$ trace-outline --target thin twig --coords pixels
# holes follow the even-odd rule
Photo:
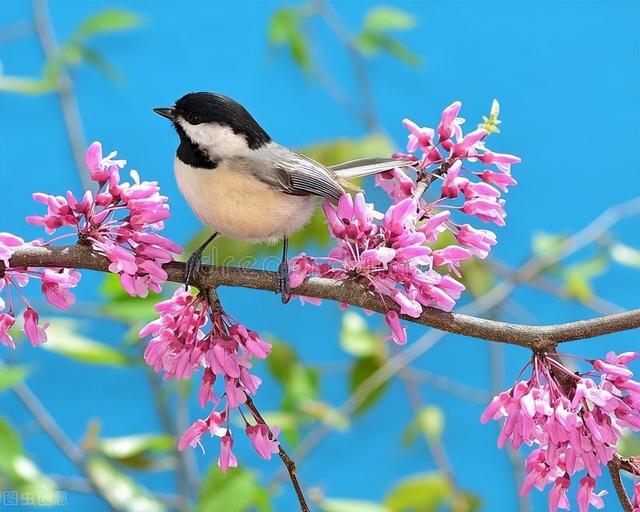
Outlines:
[[[403,378],[413,381],[417,383],[424,384],[433,388],[461,399],[485,406],[491,399],[491,394],[486,391],[474,388],[460,383],[443,376],[434,374],[425,370],[413,367],[407,367],[403,372]]]
[[[608,467],[612,482],[619,500],[624,512],[634,512],[634,509],[628,497],[621,479],[620,472],[623,468],[622,459],[617,455],[608,463]]]
[[[64,67],[61,63],[58,68],[56,87],[59,96],[63,117],[77,172],[83,187],[88,190],[93,186],[85,169],[84,158],[86,147],[86,141],[79,109],[71,79]],[[32,0],[32,7],[35,29],[47,61],[52,62],[59,57],[60,49],[57,42],[51,21],[47,0]]]
[[[536,326],[496,321],[425,307],[418,319],[402,315],[405,320],[449,332],[487,340],[511,344],[536,350],[543,350],[558,343],[595,337],[640,327],[640,309],[591,319],[553,325]],[[106,272],[110,263],[107,258],[94,252],[88,247],[79,245],[64,247],[47,247],[25,246],[15,252],[9,262],[11,267],[60,267],[96,270]],[[332,280],[323,278],[310,278],[294,291],[299,295],[327,299],[382,313],[400,309],[391,301],[384,302],[357,282]],[[277,276],[276,272],[236,267],[205,266],[201,275],[191,283],[203,289],[221,286],[231,286],[272,291],[277,290]],[[164,266],[169,281],[184,283],[185,263],[173,262]],[[480,300],[493,304],[500,303],[504,298],[504,292],[499,285]],[[0,262],[0,272],[5,267]],[[513,290],[512,285],[505,290]]]
[[[301,512],[310,512],[297,476],[295,463],[291,457],[286,452],[278,440],[278,445],[279,455],[285,466],[290,478],[300,504]],[[255,420],[265,425],[269,428],[269,433],[272,438],[275,438],[270,428],[256,407],[251,398],[247,396],[245,404],[252,414]]]

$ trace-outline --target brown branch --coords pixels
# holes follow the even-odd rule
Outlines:
[[[296,473],[296,467],[295,463],[283,448],[280,442],[278,440],[278,445],[279,455],[285,466],[288,472],[299,502],[301,510],[301,512],[311,512],[307,504]],[[247,396],[245,405],[249,408],[255,420],[265,425],[269,428],[269,433],[272,438],[276,439],[270,428],[256,407],[251,398]]]
[[[623,484],[621,480],[620,471],[625,468],[625,460],[618,455],[617,455],[607,464],[613,485],[624,512],[633,512],[634,508],[629,499]]]
[[[489,320],[459,313],[450,313],[426,306],[420,317],[414,318],[403,315],[405,320],[452,333],[529,348],[535,350],[544,350],[558,343],[595,337],[640,327],[640,309],[591,319],[561,324],[535,326]],[[67,267],[108,272],[109,259],[94,252],[88,246],[76,245],[65,247],[25,247],[16,251],[9,262],[11,267]],[[390,299],[385,302],[358,283],[351,281],[339,281],[322,278],[310,278],[294,291],[299,295],[331,300],[382,313],[392,309],[397,311],[398,307]],[[205,289],[221,286],[243,287],[275,292],[278,283],[275,272],[237,267],[204,266],[200,276],[190,284]],[[185,267],[183,263],[173,262],[164,266],[170,281],[181,283],[184,279]],[[5,268],[0,262],[0,272]]]

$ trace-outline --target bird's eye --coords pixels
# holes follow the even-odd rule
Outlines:
[[[188,113],[185,117],[187,121],[191,124],[200,124],[202,121],[200,117],[196,114]]]

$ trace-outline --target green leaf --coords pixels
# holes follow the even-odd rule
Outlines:
[[[445,418],[441,409],[436,406],[424,406],[418,412],[403,434],[402,441],[406,444],[410,444],[414,442],[418,434],[421,433],[429,439],[435,441],[440,439],[444,430],[445,424]]]
[[[399,9],[386,6],[378,6],[373,8],[366,14],[364,24],[364,31],[369,32],[384,32],[394,30],[409,30],[414,29],[417,23],[415,17]]]
[[[566,289],[571,296],[578,300],[583,301],[590,299],[593,295],[590,279],[602,274],[606,269],[608,265],[607,259],[602,255],[598,255],[593,258],[585,261],[568,266],[563,268],[561,274],[565,282]]]
[[[300,408],[302,403],[308,400],[314,400],[318,397],[319,391],[319,374],[317,370],[303,366],[301,363],[293,367],[286,382],[283,383],[284,393],[282,408],[286,411],[292,411]]]
[[[134,28],[140,23],[140,18],[132,12],[120,9],[111,9],[100,12],[95,15],[91,16],[82,22],[71,37],[71,40],[76,42],[86,40],[87,38],[111,32],[122,31]]]
[[[609,253],[612,260],[622,265],[636,268],[640,268],[640,251],[627,245],[620,243],[614,243],[609,249]]]
[[[286,343],[276,339],[269,339],[269,341],[272,345],[272,349],[267,360],[267,365],[272,375],[283,385],[289,378],[293,367],[299,363],[298,357],[293,348]]]
[[[27,94],[36,95],[48,93],[53,91],[56,89],[55,82],[52,80],[44,78],[38,79],[16,76],[0,75],[0,92],[5,92]]]
[[[125,512],[161,512],[166,510],[165,506],[153,497],[151,493],[139,485],[132,479],[117,469],[101,457],[93,456],[87,461],[86,468],[89,478],[105,497],[113,508]]]
[[[19,435],[5,419],[0,418],[0,480],[6,479],[3,485],[12,490],[37,496],[43,505],[53,505],[62,504],[62,495],[58,492],[54,482],[44,475],[41,472],[34,462],[23,454]]]
[[[79,362],[92,364],[122,367],[131,365],[131,361],[125,354],[113,348],[82,335],[77,332],[77,324],[71,320],[59,318],[53,318],[47,330],[48,340],[43,346],[44,349],[63,355]]]
[[[462,282],[468,292],[474,297],[479,297],[483,295],[493,288],[495,284],[495,277],[490,267],[485,260],[481,260],[473,258],[462,262],[461,266]]]
[[[355,361],[350,370],[349,381],[349,387],[351,394],[367,379],[381,368],[383,364],[383,359],[371,356],[358,359]],[[368,395],[354,412],[358,415],[362,414],[376,403],[382,396],[388,385],[388,380],[378,386]]]
[[[324,402],[307,399],[300,406],[301,411],[329,426],[338,430],[343,431],[349,427],[349,418],[337,409]]]
[[[268,491],[260,485],[253,474],[241,468],[232,468],[226,473],[222,473],[214,463],[208,471],[202,483],[198,500],[195,508],[195,512],[211,512],[215,511],[234,512],[248,512],[256,509],[260,512],[269,512],[273,510]]]
[[[539,232],[534,234],[532,241],[532,248],[535,255],[542,258],[547,258],[553,256],[565,248],[567,236],[563,235],[559,235],[542,232]]]
[[[640,456],[640,436],[630,431],[626,431],[623,437],[619,441],[617,446],[617,450],[620,455],[625,458]]]
[[[325,499],[318,505],[323,512],[391,512],[388,508],[383,505],[373,502],[361,500],[345,499]]]
[[[348,311],[343,314],[342,321],[342,327],[340,333],[340,343],[342,348],[348,353],[357,357],[364,357],[384,353],[385,344],[380,336],[369,330],[363,316],[353,311]]]
[[[153,455],[160,453],[174,452],[176,448],[176,441],[172,436],[161,434],[138,434],[120,437],[100,439],[97,448],[99,452],[108,458],[114,460],[129,467],[143,469],[154,467]]]
[[[14,366],[4,365],[0,367],[0,392],[12,388],[23,381],[29,373],[29,369],[25,366]]]
[[[385,498],[384,502],[391,512],[438,512],[441,506],[450,503],[453,496],[453,490],[449,481],[446,476],[440,473],[433,472],[414,476],[406,479],[399,483]]]
[[[300,11],[294,8],[284,7],[275,12],[270,21],[268,32],[269,41],[271,45],[278,46],[287,46],[291,56],[298,66],[304,71],[309,71],[311,68],[311,57],[306,39],[301,26],[303,19]]]
[[[102,308],[104,312],[110,315],[134,326],[136,337],[140,325],[148,322],[156,318],[157,314],[154,309],[155,305],[162,299],[160,295],[153,293],[144,298],[136,297],[132,297],[124,291],[117,275],[109,273],[105,275],[100,288],[101,294],[107,299]]]
[[[104,56],[95,50],[87,47],[82,47],[82,58],[106,76],[110,80],[114,82],[122,82],[122,75],[115,67],[108,62]]]

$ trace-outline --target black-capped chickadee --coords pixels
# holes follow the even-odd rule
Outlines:
[[[205,92],[186,94],[170,108],[155,108],[154,112],[172,121],[180,139],[174,162],[174,169],[179,189],[199,219],[214,230],[212,236],[190,256],[187,262],[185,283],[189,282],[200,271],[202,251],[219,234],[241,241],[255,242],[283,240],[283,256],[278,271],[279,284],[278,289],[285,303],[289,297],[287,255],[288,237],[307,223],[317,204],[317,197],[325,198],[335,204],[349,186],[347,179],[370,175],[414,163],[391,158],[368,158],[328,167],[274,142],[243,106],[226,96]]]

